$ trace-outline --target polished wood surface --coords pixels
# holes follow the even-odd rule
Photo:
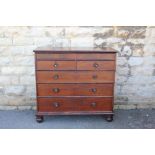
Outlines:
[[[62,48],[42,47],[34,50],[35,54],[36,83],[37,105],[37,111],[36,120],[42,123],[44,115],[63,115],[86,114],[104,114],[107,121],[112,121],[113,117],[114,86],[115,80],[116,58],[116,51],[111,48],[104,48],[100,49],[92,48]]]
[[[115,61],[77,61],[77,70],[115,70]]]
[[[43,111],[47,112],[52,111],[62,111],[60,112],[67,111],[112,111],[112,98],[104,98],[100,97],[92,98],[88,97],[90,98],[84,97],[80,98],[78,97],[62,98],[58,97],[54,97],[52,98],[38,98],[38,101],[39,111],[43,112]]]
[[[59,52],[64,53],[64,52],[66,53],[70,52],[70,53],[72,52],[77,53],[75,52],[82,53],[86,52],[91,53],[95,53],[93,52],[98,53],[98,52],[105,53],[105,52],[108,53],[106,52],[110,53],[114,53],[118,52],[114,49],[109,47],[98,48],[92,47],[69,47],[71,48],[65,47],[53,47],[49,45],[47,46],[39,47],[33,51],[36,53],[43,53],[41,52],[48,53],[52,53]]]
[[[76,61],[37,61],[37,70],[76,70]]]
[[[115,60],[115,54],[111,53],[95,53],[97,54],[91,53],[80,53],[82,54],[70,53],[67,54],[63,53],[55,53],[51,54],[51,53],[49,54],[36,54],[37,58],[37,60]]]
[[[115,79],[114,78],[114,71],[52,71],[54,72],[48,71],[37,71],[37,83],[113,83]]]
[[[38,96],[113,96],[113,84],[51,84],[47,83],[49,84],[37,84],[38,94]]]

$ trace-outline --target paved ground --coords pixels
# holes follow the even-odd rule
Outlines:
[[[131,128],[134,129],[138,128],[142,129],[149,128],[155,128],[155,109],[153,110],[116,110],[115,112],[114,121],[112,122],[106,122],[103,117],[104,116],[51,116],[45,117],[45,121],[42,123],[37,123],[35,120],[35,111],[30,110],[20,111],[0,111],[0,128],[6,129],[19,128],[23,129],[24,128],[28,128],[30,129],[35,128],[39,128],[44,129],[42,128],[71,129],[106,129],[127,129]]]

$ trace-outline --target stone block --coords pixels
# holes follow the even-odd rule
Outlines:
[[[13,105],[9,106],[4,105],[0,106],[0,110],[17,110],[17,106],[11,106]]]
[[[17,109],[20,110],[31,110],[32,108],[32,106],[18,106]]]
[[[155,56],[155,44],[146,44],[144,47],[144,54],[142,55],[147,56]]]
[[[31,85],[35,83],[35,77],[34,76],[24,75],[25,76],[20,76],[20,84],[23,85]]]
[[[26,67],[16,67],[9,66],[5,67],[2,67],[1,71],[3,75],[16,75],[27,74],[27,72],[25,68]]]
[[[92,37],[84,37],[80,38],[72,38],[71,41],[71,47],[93,47],[94,45],[94,41]]]
[[[69,39],[61,38],[57,38],[56,40],[55,38],[54,45],[52,46],[59,47],[70,47],[71,45],[71,41]]]
[[[117,66],[116,69],[117,74],[120,75],[128,76],[129,72],[130,71],[128,67],[121,67]]]
[[[9,57],[5,56],[6,57],[2,56],[4,57],[0,57],[0,66],[2,66],[9,65],[12,61],[10,57],[8,56]]]
[[[155,82],[155,78],[152,76],[147,76],[138,75],[134,76],[130,76],[127,81],[127,84],[130,84],[128,85],[133,84],[154,84]]]
[[[144,65],[155,65],[155,56],[145,56],[144,59]]]
[[[153,72],[154,71],[152,67],[148,66],[137,66],[139,67],[135,66],[137,67],[131,67],[131,73],[130,71],[131,76],[141,75],[144,76],[144,75],[148,76],[152,76]]]
[[[34,45],[41,46],[52,45],[52,47],[54,43],[54,39],[51,37],[36,37],[38,38],[34,38]]]
[[[124,104],[118,106],[120,110],[121,109],[126,109],[124,110],[131,109],[136,109],[138,107],[134,104],[131,104],[123,105]]]
[[[4,87],[2,86],[0,86],[0,96],[4,94]]]
[[[138,48],[140,49],[134,49],[132,53],[132,56],[136,56],[134,57],[139,56],[139,57],[143,56],[144,52],[142,48]]]
[[[20,106],[27,105],[26,100],[27,99],[23,96],[17,96],[19,97],[15,96],[8,96],[8,103],[9,101],[8,105],[11,106]]]
[[[8,100],[7,96],[3,95],[0,95],[0,106],[8,105]]]
[[[14,59],[14,63],[13,61],[14,65],[19,66],[19,65],[24,66],[34,66],[35,62],[34,61],[34,56],[15,56]],[[33,52],[32,50],[31,52]]]
[[[124,45],[120,52],[120,55],[123,56],[128,57],[132,55],[132,52],[131,47],[126,45],[125,47]]]
[[[94,40],[94,43],[98,46],[99,46],[106,41],[102,38],[98,38]]]
[[[17,85],[19,86],[6,86],[5,89],[5,95],[15,96],[13,95],[18,96],[20,95],[21,96],[25,94],[25,89],[26,91],[25,86],[20,85],[22,86]]]
[[[0,78],[0,85],[4,85],[11,84],[11,78],[8,76],[1,75]]]
[[[33,45],[34,43],[34,39],[29,37],[14,37],[13,40],[13,45],[24,45],[22,46],[29,45]]]
[[[127,81],[128,77],[124,76],[119,76],[121,75],[116,74],[116,79],[115,77],[116,81],[115,79],[116,83],[117,84],[121,84],[121,85],[125,83]]]
[[[128,61],[126,57],[117,57],[117,63],[116,61],[117,66],[123,66],[127,65]]]
[[[139,39],[135,38],[137,39],[128,39],[127,42],[131,44],[145,44],[145,39]]]
[[[0,38],[0,46],[3,46],[12,45],[12,39],[10,38]]]
[[[35,97],[36,93],[36,88],[35,83],[29,86],[26,86],[26,90],[25,95],[27,96],[31,96]]]
[[[137,66],[142,65],[144,61],[143,57],[130,57],[129,61],[128,62],[130,66]]]

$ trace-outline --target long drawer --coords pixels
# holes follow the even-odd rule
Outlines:
[[[36,54],[37,61],[38,60],[115,60],[115,58],[116,54],[114,53],[84,53],[80,54],[72,53],[67,54],[61,53],[61,54],[59,53],[57,54]]]
[[[38,71],[36,72],[37,76],[37,83],[113,83],[114,81],[114,76],[115,72],[113,71]]]
[[[73,111],[112,111],[112,104],[113,98],[93,97],[95,98],[89,97],[91,98],[86,97],[80,98],[75,97],[69,98],[59,98],[56,97],[52,98],[38,98],[38,108],[39,112],[56,112]]]
[[[113,96],[113,84],[38,84],[37,86],[38,94],[36,95],[41,96]]]

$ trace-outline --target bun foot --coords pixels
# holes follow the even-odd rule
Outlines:
[[[110,115],[105,115],[105,120],[108,122],[112,122],[113,120],[113,114],[108,114]]]
[[[44,121],[44,117],[42,116],[37,115],[36,117],[36,121],[39,123],[42,123]]]

